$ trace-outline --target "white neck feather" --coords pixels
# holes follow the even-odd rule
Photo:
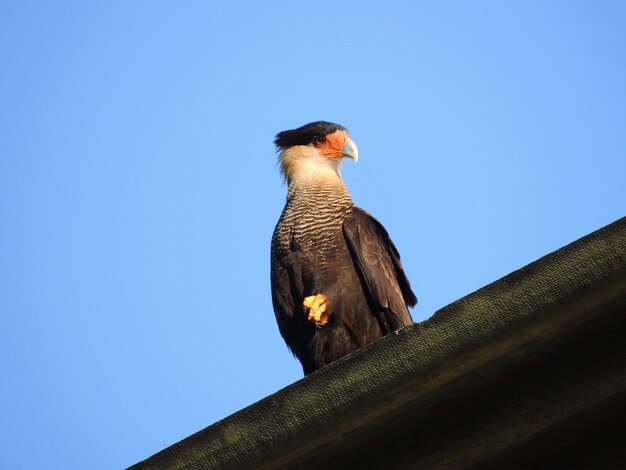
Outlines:
[[[340,173],[340,159],[332,159],[326,158],[320,154],[316,148],[308,146],[295,146],[285,150],[280,154],[279,158],[281,174],[287,181],[289,185],[296,184],[300,184],[309,182],[321,184],[325,183],[343,183]]]

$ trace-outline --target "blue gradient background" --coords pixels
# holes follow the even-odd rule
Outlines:
[[[420,301],[413,313],[415,320],[427,319],[438,308],[626,214],[626,3],[618,2],[348,2],[0,2],[0,349],[2,380],[0,386],[0,468],[15,469],[105,469],[126,467],[301,378],[301,369],[277,333],[269,290],[269,241],[287,192],[278,174],[272,141],[276,132],[322,118],[346,125],[360,149],[360,163],[346,162],[342,171],[356,202],[385,223],[402,254],[405,267]]]

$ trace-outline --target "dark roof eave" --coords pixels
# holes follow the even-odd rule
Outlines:
[[[568,418],[623,392],[626,379],[610,358],[622,353],[610,332],[619,330],[620,312],[626,304],[626,218],[621,219],[439,310],[427,321],[409,326],[344,359],[305,378],[158,453],[131,468],[273,468],[305,464],[311,469],[335,462],[373,464],[381,452],[378,444],[398,458],[396,464],[402,465],[402,455],[424,465],[484,460],[485,455],[498,456]],[[452,443],[437,450],[436,434],[440,431],[443,440],[466,428]],[[606,348],[605,355],[587,368],[588,357]],[[603,338],[596,343],[589,340],[586,332],[597,331]],[[599,388],[594,374],[608,377]],[[420,449],[420,441],[432,440],[429,449]],[[455,424],[455,415],[466,413],[465,419]],[[569,395],[561,396],[558,391],[567,385]],[[479,398],[492,392],[494,396],[485,398],[491,408]],[[568,396],[586,396],[589,400],[568,399]],[[572,387],[581,389],[579,394],[571,393]],[[579,378],[579,366],[587,375]]]

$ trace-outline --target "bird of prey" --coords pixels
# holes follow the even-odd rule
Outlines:
[[[271,283],[273,307],[280,332],[291,351],[301,362],[305,376],[390,333],[413,322],[407,307],[416,305],[417,300],[403,269],[398,252],[384,227],[376,219],[353,203],[349,192],[340,174],[340,163],[344,157],[358,160],[358,149],[343,126],[318,120],[298,128],[278,133],[274,142],[279,153],[280,170],[288,185],[286,204],[274,231],[271,243]]]

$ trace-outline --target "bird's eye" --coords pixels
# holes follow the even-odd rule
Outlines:
[[[325,143],[326,142],[326,138],[323,136],[316,136],[313,138],[313,142],[315,146],[319,146]]]

